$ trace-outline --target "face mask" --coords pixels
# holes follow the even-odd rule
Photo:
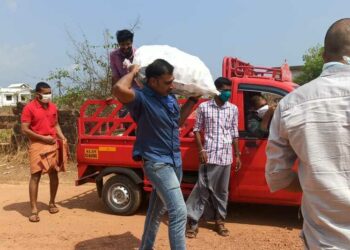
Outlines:
[[[220,100],[224,102],[224,103],[228,101],[231,95],[231,91],[227,90],[224,90],[223,92],[222,90],[219,96]]]
[[[267,111],[269,107],[267,106],[269,105],[265,105],[263,106],[256,111],[259,118],[263,118],[263,117]]]
[[[52,97],[52,94],[40,94],[41,96],[41,101],[44,103],[49,103],[47,102],[51,101]]]

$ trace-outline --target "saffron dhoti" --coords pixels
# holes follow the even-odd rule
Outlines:
[[[58,140],[57,139],[57,143],[51,145],[36,141],[30,143],[29,149],[30,169],[31,174],[33,174],[42,171],[42,173],[46,173],[52,170],[61,171],[65,172],[68,158],[68,146],[66,141]]]

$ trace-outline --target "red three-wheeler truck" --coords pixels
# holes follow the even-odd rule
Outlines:
[[[79,185],[89,182],[96,182],[97,192],[109,209],[115,214],[126,215],[133,214],[139,207],[147,192],[151,192],[152,186],[143,173],[141,162],[135,162],[132,158],[133,145],[135,141],[135,131],[137,127],[130,115],[122,110],[122,104],[115,100],[87,100],[81,107],[78,122],[78,135],[77,156],[78,178],[75,185]],[[241,152],[242,168],[236,173],[233,166],[231,171],[229,191],[229,202],[257,203],[281,205],[300,205],[301,193],[292,193],[281,191],[274,193],[270,193],[265,178],[265,167],[266,159],[265,150],[267,137],[256,137],[248,131],[248,116],[252,109],[248,98],[255,94],[261,94],[269,100],[277,101],[299,86],[291,81],[291,73],[287,64],[280,67],[267,68],[263,67],[255,67],[236,58],[225,57],[223,61],[222,75],[232,80],[232,93],[230,101],[239,107],[239,148]],[[195,122],[195,111],[180,129],[180,137],[183,162],[183,179],[181,186],[185,196],[190,193],[197,179],[199,164],[198,151],[192,130]],[[194,112],[200,103],[207,100],[201,99],[194,108]],[[180,105],[184,103],[185,99],[179,99]]]

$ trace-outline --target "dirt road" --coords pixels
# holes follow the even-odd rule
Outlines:
[[[88,185],[76,187],[71,183],[62,183],[59,189],[58,198],[59,214],[50,215],[47,210],[47,204],[49,196],[47,178],[42,179],[39,192],[39,205],[41,222],[37,223],[30,223],[27,218],[29,214],[27,182],[19,182],[15,184],[0,184],[0,208],[0,249],[119,249],[124,250],[135,249],[139,246],[145,217],[146,203],[135,216],[123,217],[110,214],[98,198],[94,185]],[[199,233],[196,239],[187,240],[187,249],[300,249],[302,245],[298,236],[302,225],[297,219],[297,208],[241,204],[229,205],[229,213],[226,225],[232,234],[226,238],[219,237],[213,230],[213,224],[202,223]],[[156,250],[169,249],[167,234],[167,222],[165,217],[157,237]]]

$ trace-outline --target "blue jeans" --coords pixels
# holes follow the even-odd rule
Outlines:
[[[169,227],[168,231],[170,244],[172,250],[181,250],[186,249],[185,238],[185,234],[187,215],[186,205],[181,191],[180,184],[182,177],[182,168],[177,166],[177,168],[172,165],[164,163],[148,161],[145,161],[144,166],[144,170],[145,174],[152,184],[153,188],[150,198],[149,203],[140,250],[146,250],[153,249],[154,242],[159,228],[161,218],[165,211],[168,210],[169,222]]]

